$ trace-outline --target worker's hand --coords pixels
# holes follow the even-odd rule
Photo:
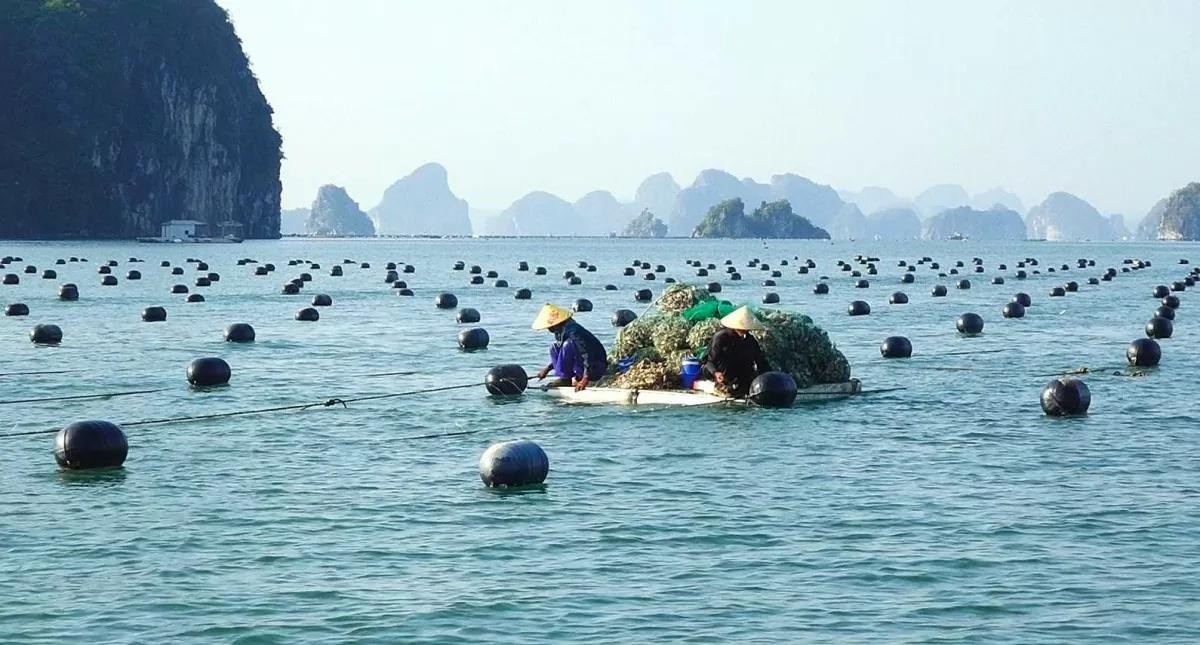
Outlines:
[[[715,382],[719,385],[723,385],[725,382],[725,376],[723,372],[715,372],[714,375]]]
[[[544,380],[549,373],[551,367],[547,366],[539,371],[536,376],[539,381]]]
[[[585,390],[589,383],[589,379],[587,375],[585,375],[581,378],[576,380],[574,387],[575,391],[580,391]]]

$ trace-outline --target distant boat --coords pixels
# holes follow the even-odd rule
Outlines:
[[[949,240],[957,240],[959,241],[968,239],[964,235],[958,232],[955,232],[948,237]]]

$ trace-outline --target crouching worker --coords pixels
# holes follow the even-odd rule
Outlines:
[[[553,371],[556,378],[554,386],[574,386],[576,391],[585,389],[591,382],[598,381],[604,376],[607,369],[607,354],[603,346],[592,333],[575,321],[570,310],[546,303],[532,325],[533,330],[548,330],[554,334],[555,341],[550,349],[550,363],[537,374],[538,380],[542,380]]]
[[[751,383],[759,375],[771,369],[759,344],[749,331],[765,329],[763,325],[756,319],[747,307],[743,306],[719,320],[724,328],[716,333],[710,342],[705,359],[704,373],[712,377],[720,387],[734,397],[743,398],[748,395]]]

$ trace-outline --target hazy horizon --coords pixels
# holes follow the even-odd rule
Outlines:
[[[321,184],[340,184],[366,209],[375,205],[388,185],[428,161],[446,166],[453,191],[479,210],[500,210],[530,191],[545,190],[570,201],[600,188],[628,199],[642,178],[666,171],[686,187],[702,169],[716,168],[761,181],[789,171],[845,191],[880,185],[908,198],[935,184],[961,184],[971,195],[1004,186],[1030,207],[1058,189],[1076,194],[1106,213],[1123,213],[1134,223],[1160,198],[1200,177],[1200,132],[1193,124],[1200,86],[1186,79],[1200,51],[1200,2],[1177,0],[1140,4],[1120,2],[1018,2],[810,3],[760,0],[734,4],[684,0],[584,2],[449,0],[434,3],[381,0],[217,0],[229,12],[284,138],[284,208],[308,206]]]

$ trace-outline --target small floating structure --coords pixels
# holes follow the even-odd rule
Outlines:
[[[233,221],[227,221],[219,223],[220,231],[219,236],[215,237],[210,236],[208,223],[196,220],[169,220],[161,225],[160,237],[138,237],[136,242],[143,243],[240,243],[244,240],[241,236],[242,223]]]

